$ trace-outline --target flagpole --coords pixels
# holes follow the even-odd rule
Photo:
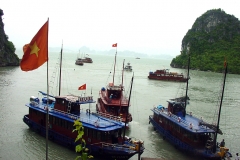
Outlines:
[[[47,61],[47,105],[46,109],[47,107],[46,112],[47,112],[46,117],[46,160],[48,160],[48,123],[49,119],[48,115],[49,117],[49,112],[48,108],[49,104],[49,88],[48,75],[48,59]],[[47,60],[48,58],[49,60],[48,51],[48,37],[47,39]],[[48,30],[49,28],[49,17],[48,19]],[[47,38],[48,36],[48,31],[47,33]]]

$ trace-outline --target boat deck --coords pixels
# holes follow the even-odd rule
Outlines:
[[[202,122],[202,120],[192,116],[188,114],[185,115],[185,117],[181,116],[177,117],[179,116],[174,115],[167,111],[167,108],[163,109],[161,109],[155,108],[151,110],[157,114],[160,114],[166,118],[169,119],[175,123],[179,124],[179,125],[188,130],[191,132],[197,132],[201,133],[210,132],[214,132],[214,130],[202,125],[199,125],[200,122]]]

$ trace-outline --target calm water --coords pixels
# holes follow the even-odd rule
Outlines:
[[[36,70],[29,72],[24,72],[18,67],[6,67],[0,68],[0,125],[1,129],[0,136],[0,159],[4,160],[21,159],[45,159],[46,155],[46,144],[45,138],[39,136],[30,130],[22,121],[23,116],[28,113],[28,108],[24,106],[29,100],[31,95],[37,96],[39,90],[47,92],[47,66],[46,62],[43,66]],[[167,106],[166,100],[182,95],[184,92],[185,84],[181,83],[148,80],[147,76],[149,71],[154,71],[157,69],[170,68],[170,71],[174,71],[186,73],[184,69],[174,69],[169,66],[171,60],[152,59],[148,58],[135,59],[135,57],[122,57],[118,54],[116,70],[120,70],[122,67],[123,59],[125,59],[125,63],[130,62],[133,67],[133,72],[124,72],[123,82],[127,94],[129,91],[131,78],[134,72],[134,80],[131,101],[130,111],[133,116],[133,120],[130,124],[130,129],[127,133],[128,136],[138,138],[144,141],[145,150],[141,157],[161,158],[171,160],[175,159],[184,160],[191,160],[192,158],[185,155],[176,149],[155,132],[151,124],[149,124],[148,116],[152,114],[150,109],[160,104]],[[80,95],[86,92],[76,90],[79,86],[85,83],[87,84],[86,95],[92,94],[96,100],[98,97],[98,91],[108,83],[112,81],[112,71],[114,60],[114,55],[89,55],[93,60],[93,64],[84,64],[84,66],[75,66],[75,60],[78,53],[64,53],[63,57],[62,82],[62,94],[68,94],[70,93]],[[214,121],[214,115],[218,105],[218,99],[221,87],[223,75],[218,73],[195,71],[190,71],[189,93],[190,99],[190,103],[187,107],[187,112],[192,112],[196,115],[203,118],[210,123]],[[240,105],[240,75],[236,75],[228,74],[225,92],[225,97],[222,110],[221,129],[223,131],[226,145],[235,156],[235,152],[240,152],[240,131],[238,122],[240,121]],[[53,74],[58,67],[58,63],[59,54],[55,53],[49,53],[49,59],[49,90],[50,94],[58,94],[57,86],[58,74]],[[49,159],[75,159],[76,153],[49,141],[48,155]],[[121,72],[116,71],[115,81],[120,84],[122,79]],[[90,106],[95,111],[95,103]],[[135,160],[138,158],[136,154],[131,160]],[[224,136],[218,136],[219,142]]]

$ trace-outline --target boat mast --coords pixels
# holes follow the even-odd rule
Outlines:
[[[116,46],[116,51],[115,58],[114,67],[113,80],[113,84],[114,86],[114,81],[115,73],[116,61],[117,52],[117,48]]]
[[[60,56],[60,70],[59,83],[59,95],[60,97],[61,87],[61,75],[62,61],[62,54],[63,46],[63,42],[62,45]]]
[[[188,59],[188,64],[187,75],[187,79],[186,92],[185,97],[186,95],[185,100],[185,110],[186,108],[187,103],[188,91],[188,85],[189,75],[190,61],[190,54],[189,52]],[[186,110],[185,111],[186,113]]]
[[[120,105],[119,103],[120,107],[120,112],[122,107],[121,105],[123,96],[123,78],[124,66],[125,58],[123,62],[122,76],[121,90]]]
[[[124,130],[123,139],[125,137],[126,127],[126,125],[128,117],[129,111],[128,112],[129,108],[130,102],[132,87],[133,84],[134,72],[132,77],[130,90],[128,103],[128,107],[126,113],[126,118]],[[124,142],[123,141],[123,143],[124,143]]]
[[[219,109],[217,123],[217,127],[216,125],[217,129],[215,133],[214,143],[215,147],[214,148],[214,153],[216,151],[216,147],[217,135],[219,131],[220,116],[221,114],[222,103],[224,94],[225,85],[227,70],[227,63],[225,59],[224,66],[225,68],[224,77],[222,89],[221,99]]]

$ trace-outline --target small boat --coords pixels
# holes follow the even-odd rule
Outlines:
[[[132,65],[131,67],[130,63],[126,63],[128,64],[124,67],[124,70],[128,71],[132,71]]]
[[[161,105],[157,106],[150,110],[154,113],[149,116],[149,121],[153,126],[155,130],[163,136],[163,139],[167,140],[178,149],[190,155],[200,157],[204,159],[223,159],[226,157],[230,157],[232,156],[225,144],[221,144],[217,142],[217,135],[222,133],[219,127],[219,123],[221,112],[221,103],[220,103],[217,123],[211,124],[204,122],[202,118],[199,118],[193,115],[192,112],[186,114],[186,105],[188,100],[187,96],[188,82],[187,83],[186,92],[186,96],[178,98],[168,100],[168,106],[167,108]],[[221,102],[223,97],[225,82],[227,71],[227,67],[226,65],[222,91]]]
[[[77,65],[83,66],[84,64],[81,58],[77,58],[75,62],[76,66]]]
[[[138,57],[136,57],[136,59],[141,59]]]
[[[126,127],[128,128],[128,124],[132,121],[132,116],[130,112],[129,114],[129,109],[130,103],[129,105],[131,95],[130,93],[128,98],[124,93],[124,91],[125,89],[123,85],[123,76],[122,79],[122,83],[118,85],[117,86],[114,82],[115,69],[116,61],[116,57],[117,53],[116,52],[115,57],[113,77],[113,82],[110,82],[106,87],[102,87],[99,92],[99,97],[97,101],[96,108],[97,112],[102,115],[105,115],[107,118],[109,115],[116,116],[120,116],[127,125]],[[130,83],[133,83],[133,79],[132,77],[132,82]],[[131,94],[131,89],[130,92]]]
[[[82,57],[80,58],[78,57],[75,62],[76,65],[84,65],[84,63],[93,63],[93,60],[89,57],[88,56],[90,55],[86,54],[86,55],[83,59]],[[80,54],[80,51],[79,52]],[[85,55],[85,54],[84,53],[84,55]]]
[[[60,92],[61,81],[59,84],[59,95],[57,96],[50,95],[41,91],[39,91],[38,97],[31,96],[29,101],[26,105],[29,109],[29,113],[23,116],[23,122],[28,125],[30,129],[34,131],[40,135],[46,137],[46,144],[48,140],[50,140],[68,148],[75,151],[75,147],[80,144],[74,141],[78,135],[76,132],[73,132],[74,126],[74,121],[78,120],[81,122],[84,128],[84,133],[83,138],[87,144],[84,147],[88,148],[90,156],[91,155],[95,157],[93,158],[114,160],[117,159],[128,159],[136,154],[142,155],[144,148],[144,141],[125,136],[126,123],[123,122],[121,117],[111,116],[107,118],[98,113],[90,111],[90,106],[86,108],[86,107],[80,105],[95,103],[92,96],[83,96],[85,97],[74,95],[61,95]]]
[[[169,69],[164,69],[160,70],[156,70],[155,72],[149,72],[148,78],[151,79],[158,80],[171,81],[184,82],[188,81],[189,77],[188,79],[187,77],[182,74],[184,73],[170,72],[169,73]]]
[[[93,63],[93,62],[92,58],[88,57],[85,57],[82,59],[83,63]]]

